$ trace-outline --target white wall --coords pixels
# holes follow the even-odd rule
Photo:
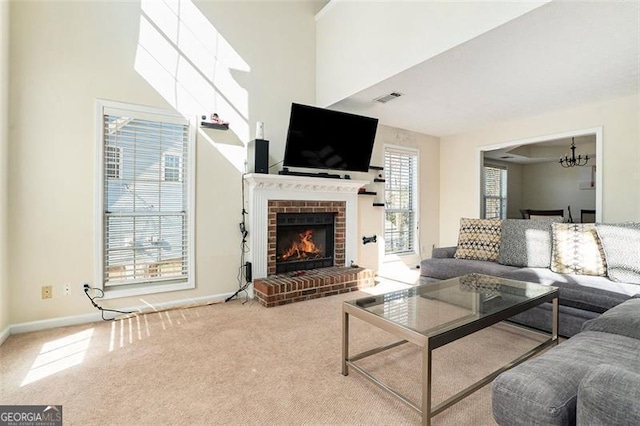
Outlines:
[[[9,298],[8,249],[8,144],[9,139],[8,130],[9,102],[8,104],[9,87],[9,3],[4,0],[0,0],[0,344],[2,340],[2,332],[10,323],[9,310],[10,302]]]
[[[556,162],[532,164],[522,166],[522,208],[538,210],[545,210],[564,209],[564,218],[569,219],[568,205],[571,209],[571,214],[574,222],[580,222],[580,209],[595,209],[596,199],[595,188],[589,189],[580,189],[581,173],[585,170],[583,167],[563,168]],[[588,172],[592,166],[585,166]]]
[[[318,104],[322,106],[330,105],[424,61],[543,5],[549,1],[521,2],[481,2],[433,1],[409,2],[404,1],[364,2],[333,0],[317,16],[317,88],[316,95]]]
[[[603,172],[603,201],[602,222],[640,221],[640,123],[640,96],[630,96],[613,100],[585,105],[567,110],[552,112],[544,115],[490,125],[467,133],[442,137],[440,149],[440,234],[439,241],[441,245],[454,245],[457,241],[460,217],[479,217],[480,207],[479,185],[480,180],[479,151],[481,147],[570,131],[593,128],[603,126],[603,151],[602,156]]]
[[[160,53],[152,51],[166,67],[166,73],[146,73],[137,66],[143,48],[139,47],[141,21],[153,19],[137,2],[12,2],[11,7],[10,93],[11,127],[9,197],[11,286],[10,317],[11,324],[97,312],[81,292],[81,282],[93,280],[96,263],[93,253],[99,230],[94,229],[94,172],[95,142],[94,103],[97,98],[161,107],[175,106],[178,111],[194,111],[193,98],[209,110],[231,121],[231,131],[200,130],[197,143],[196,210],[196,289],[141,297],[103,301],[104,308],[119,308],[232,293],[238,288],[241,242],[237,224],[242,220],[241,181],[244,146],[254,135],[255,121],[265,121],[265,137],[271,141],[270,150],[273,163],[282,158],[291,102],[314,102],[315,14],[318,5],[307,2],[198,2],[189,11],[195,15],[191,31],[204,38],[204,42],[164,40]],[[53,285],[53,299],[41,300],[40,286]],[[62,286],[72,284],[72,296],[62,296]],[[6,296],[6,280],[0,277],[0,291]],[[203,65],[199,72],[183,76],[188,70]],[[197,87],[184,87],[193,81],[208,83]],[[0,125],[0,140],[6,141],[5,132]],[[7,316],[0,314],[0,329]],[[8,109],[0,106],[0,118]],[[178,79],[165,78],[177,72]],[[175,27],[161,27],[170,33]],[[191,55],[198,48],[201,56]],[[179,4],[192,5],[184,0]]]

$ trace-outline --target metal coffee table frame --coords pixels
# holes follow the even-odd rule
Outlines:
[[[421,415],[423,425],[429,426],[433,417],[489,383],[501,373],[521,363],[547,348],[558,343],[558,288],[549,287],[550,292],[482,318],[469,322],[463,319],[446,324],[445,330],[432,333],[420,333],[370,312],[347,301],[343,302],[342,317],[342,374],[347,377],[350,367],[383,389],[398,398]],[[552,302],[552,330],[548,339],[531,350],[435,406],[431,404],[432,351],[449,343],[495,324],[546,302]],[[408,342],[415,344],[422,348],[422,395],[421,406],[419,406],[366,371],[354,362],[393,348]],[[390,333],[401,339],[392,343],[362,352],[353,356],[349,356],[349,316],[353,316]],[[539,330],[530,330],[547,335]],[[460,322],[459,327],[454,322]]]

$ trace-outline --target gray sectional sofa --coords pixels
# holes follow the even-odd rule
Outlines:
[[[597,318],[585,322],[581,332],[538,356],[500,374],[492,383],[492,407],[494,419],[501,426],[536,425],[625,426],[640,425],[640,299],[631,299],[609,310]]]
[[[566,224],[547,219],[521,219],[487,220],[462,218],[458,246],[452,247],[434,248],[431,258],[422,260],[420,266],[420,283],[427,283],[455,277],[469,273],[477,273],[532,282],[559,287],[559,334],[564,337],[570,337],[578,333],[586,321],[596,318],[605,311],[635,296],[640,296],[640,223],[618,224]],[[548,331],[551,323],[551,304],[549,303],[511,318],[513,322]]]

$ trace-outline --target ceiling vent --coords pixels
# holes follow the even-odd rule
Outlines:
[[[386,103],[403,95],[397,92],[393,92],[391,93],[377,98],[373,100],[381,103]]]

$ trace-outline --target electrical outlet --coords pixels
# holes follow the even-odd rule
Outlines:
[[[68,296],[71,292],[71,284],[68,283],[64,285],[63,290],[63,294],[64,296]]]
[[[42,286],[41,291],[42,295],[42,299],[48,299],[52,298],[52,286],[48,285],[50,286]]]

